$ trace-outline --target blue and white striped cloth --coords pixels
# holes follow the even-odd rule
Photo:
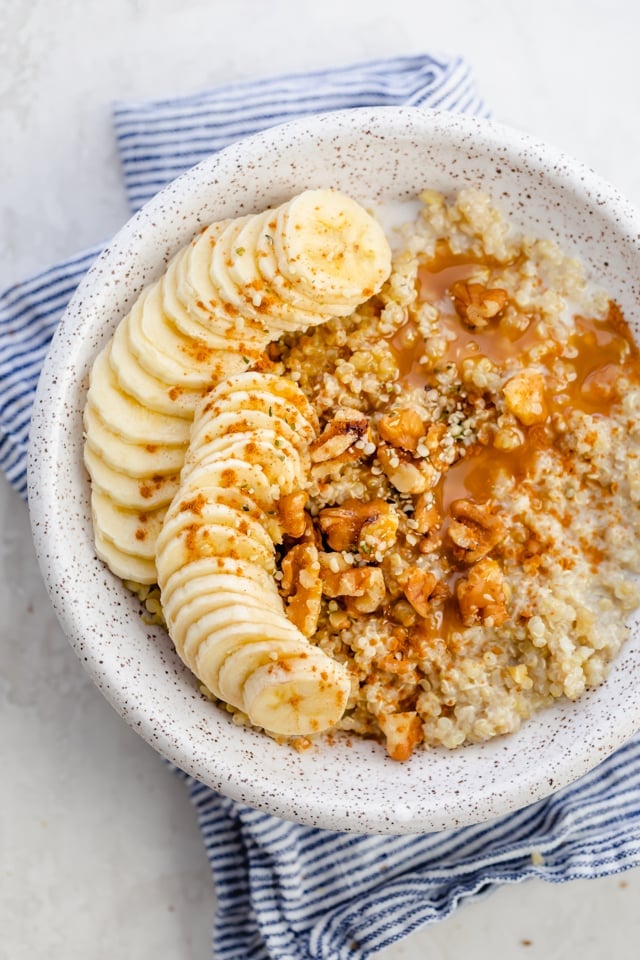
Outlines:
[[[447,917],[459,904],[501,885],[536,876],[554,882],[601,876],[640,864],[640,738],[636,738],[586,777],[544,801],[492,823],[423,836],[365,837],[330,833],[285,822],[229,800],[187,777],[188,790],[197,812],[216,884],[219,904],[214,929],[215,960],[354,960],[367,957],[424,924]],[[230,86],[188,97],[115,107],[115,126],[131,208],[136,210],[164,184],[203,157],[243,136],[300,115],[350,106],[412,104],[487,115],[465,64],[460,60],[417,56]],[[71,295],[99,250],[94,248],[0,294],[0,465],[13,486],[24,496],[27,435],[34,390],[50,338]]]

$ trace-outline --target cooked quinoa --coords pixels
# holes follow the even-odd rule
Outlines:
[[[311,401],[322,428],[311,450],[310,488],[280,504],[283,528],[298,531],[279,547],[277,578],[289,617],[315,644],[350,668],[353,689],[340,729],[384,741],[391,757],[404,761],[418,745],[455,747],[512,732],[532,713],[563,697],[574,700],[603,681],[626,636],[625,619],[640,603],[640,358],[623,314],[611,296],[593,288],[579,262],[566,256],[553,242],[514,234],[486,194],[467,188],[452,200],[425,190],[418,219],[402,228],[391,275],[381,292],[350,316],[272,343],[262,368],[294,379]],[[152,621],[162,618],[157,589],[142,588]],[[239,724],[248,720],[229,708]]]
[[[273,369],[296,380],[314,405],[324,431],[311,450],[312,472],[305,537],[286,540],[280,552],[280,583],[291,617],[324,651],[348,665],[353,675],[352,696],[340,728],[384,740],[391,757],[404,760],[418,744],[455,747],[515,731],[530,714],[564,696],[573,700],[604,679],[626,636],[625,618],[640,602],[640,513],[640,361],[628,327],[615,301],[589,284],[581,266],[550,241],[514,235],[486,195],[469,188],[449,202],[440,194],[425,191],[418,222],[405,227],[390,279],[381,292],[350,317],[282,340],[271,352]]]

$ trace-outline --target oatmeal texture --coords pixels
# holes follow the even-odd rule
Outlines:
[[[550,241],[514,235],[486,195],[467,188],[452,201],[426,190],[418,221],[405,228],[390,278],[381,291],[349,316],[283,338],[268,349],[272,371],[295,380],[312,403],[322,429],[311,447],[311,483],[306,504],[281,504],[295,518],[279,550],[277,580],[297,627],[351,671],[352,691],[341,729],[383,740],[391,757],[404,761],[418,745],[454,747],[512,732],[533,712],[564,696],[572,700],[603,681],[625,638],[625,618],[639,604],[640,368],[637,349],[619,307],[607,294],[592,288],[579,264]]]

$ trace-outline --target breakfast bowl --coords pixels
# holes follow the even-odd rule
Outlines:
[[[162,756],[214,790],[257,809],[310,826],[362,833],[420,833],[477,823],[523,807],[554,792],[595,767],[640,728],[640,630],[637,615],[630,616],[624,642],[604,683],[590,686],[575,700],[559,696],[512,732],[449,749],[455,742],[415,750],[403,763],[389,756],[377,739],[348,732],[316,737],[304,751],[291,749],[211,702],[176,652],[166,630],[143,614],[139,598],[97,558],[92,521],[90,484],[83,460],[83,415],[93,362],[144,288],[164,272],[171,257],[211,223],[271,208],[308,189],[338,189],[376,212],[390,236],[424,189],[441,198],[471,187],[489,193],[508,223],[580,260],[593,284],[605,286],[637,337],[640,263],[640,218],[615,190],[579,163],[522,134],[488,122],[416,108],[354,109],[296,121],[242,141],[207,159],[165,188],[125,225],[89,271],[63,317],[45,361],[34,408],[29,457],[29,499],[33,534],[41,570],[57,615],[82,664],[114,708]]]

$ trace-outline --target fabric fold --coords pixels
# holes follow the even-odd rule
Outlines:
[[[391,837],[345,835],[289,824],[213,793],[192,780],[188,791],[197,811],[220,898],[215,930],[216,958],[238,960],[245,956],[263,960],[324,960],[328,958],[363,960],[416,928],[448,917],[461,903],[480,896],[501,885],[535,877],[552,882],[603,876],[640,864],[640,738],[635,738],[587,776],[547,799],[489,823],[437,833]],[[233,877],[226,872],[233,863]]]

